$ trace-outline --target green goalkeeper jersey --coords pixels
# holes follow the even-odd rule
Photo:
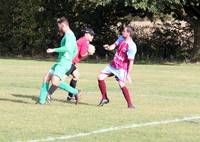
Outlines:
[[[75,57],[78,51],[77,47],[76,38],[73,32],[71,31],[68,32],[67,31],[61,41],[60,46],[59,48],[55,48],[55,52],[59,53],[59,55],[57,61],[57,62],[62,63],[66,63],[66,62],[70,63],[68,62],[72,63],[73,58]]]

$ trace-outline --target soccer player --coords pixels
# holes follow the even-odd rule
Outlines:
[[[68,20],[64,17],[57,19],[57,23],[60,34],[63,35],[60,46],[59,48],[51,49],[47,49],[47,53],[51,53],[55,52],[59,54],[58,58],[57,63],[54,64],[45,76],[42,84],[41,91],[39,98],[39,103],[41,104],[45,104],[47,95],[49,94],[51,95],[55,90],[58,87],[75,95],[76,103],[76,105],[79,101],[80,97],[80,92],[76,89],[67,84],[63,81],[65,74],[71,67],[72,61],[74,57],[75,57],[77,53],[77,49],[76,38],[74,34],[70,29]],[[50,88],[49,87],[48,88],[50,80],[52,84]]]
[[[99,106],[103,106],[105,104],[109,103],[109,99],[108,99],[106,87],[105,80],[107,77],[115,76],[115,77],[118,82],[126,101],[127,101],[128,107],[129,108],[134,108],[134,106],[132,103],[130,95],[128,89],[125,84],[126,80],[127,81],[131,83],[131,74],[132,68],[137,50],[136,45],[133,41],[132,39],[133,33],[133,31],[131,27],[127,26],[128,27],[125,27],[122,33],[122,34],[115,43],[109,46],[110,45],[104,45],[104,48],[107,50],[113,50],[117,47],[118,47],[115,55],[114,58],[110,64],[103,70],[101,72],[98,77],[98,82],[99,88],[101,92],[102,96]]]
[[[93,40],[95,34],[93,30],[89,28],[86,28],[84,32],[85,32],[84,36],[83,36],[77,40],[78,51],[75,57],[72,62],[72,66],[71,66],[70,70],[67,71],[65,75],[65,81],[67,77],[67,76],[72,75],[73,78],[71,79],[70,84],[71,87],[76,88],[77,81],[79,80],[79,72],[76,66],[77,63],[84,59],[88,57],[88,55],[93,55],[95,51],[95,47],[89,43]],[[69,102],[74,100],[74,94],[73,94],[69,92],[68,94],[67,101]],[[52,95],[55,90],[52,90],[52,93],[47,96],[47,100],[50,104],[52,100]]]
[[[71,68],[66,74],[67,76],[72,75],[73,78],[71,79],[70,84],[71,87],[76,88],[77,81],[79,80],[79,72],[76,66],[76,64],[82,60],[83,59],[87,58],[89,54],[90,55],[91,55],[95,52],[95,48],[93,47],[92,46],[94,46],[89,43],[92,42],[93,39],[95,34],[93,30],[94,29],[87,28],[83,31],[85,32],[84,36],[83,36],[77,40],[78,52],[75,58],[73,59]],[[74,95],[71,93],[69,93],[67,99],[67,101],[71,101],[72,100]],[[94,49],[91,51],[89,50],[90,48],[91,47]]]

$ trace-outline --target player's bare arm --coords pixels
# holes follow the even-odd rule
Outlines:
[[[49,49],[51,48],[47,49],[47,53],[51,53],[55,52],[55,49]]]
[[[114,50],[116,48],[116,44],[112,44],[112,45],[105,44],[104,46],[103,44],[104,49],[110,51]]]
[[[132,83],[131,74],[133,66],[134,60],[129,60],[128,68],[127,77],[127,81],[130,83]]]

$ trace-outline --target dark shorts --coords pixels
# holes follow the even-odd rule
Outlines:
[[[68,75],[66,76],[72,75],[73,72],[77,69],[75,65],[73,64],[72,63],[70,70],[64,74]]]

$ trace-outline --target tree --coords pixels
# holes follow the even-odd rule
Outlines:
[[[0,52],[4,52],[4,55],[18,55],[23,56],[27,55],[29,56],[33,56],[36,49],[34,48],[38,47],[37,41],[39,37],[38,34],[37,29],[38,25],[36,20],[35,17],[38,12],[40,1],[41,0],[27,0],[20,0],[14,2],[11,0],[2,0],[0,1],[2,16],[1,14],[0,21],[0,30],[1,46],[2,51]]]
[[[147,17],[153,20],[154,16],[158,16],[162,19],[163,15],[169,14],[176,18],[185,20],[189,22],[194,31],[194,46],[190,54],[193,61],[196,61],[200,59],[200,27],[199,16],[200,10],[198,0],[146,0],[76,0],[78,1],[70,0],[18,0],[14,2],[11,0],[0,0],[0,6],[0,56],[14,55],[31,56],[38,55],[44,57],[47,46],[53,48],[58,46],[59,40],[57,35],[56,22],[56,18],[63,16],[66,16],[70,22],[70,26],[75,33],[75,34],[79,39],[82,30],[86,27],[92,27],[95,31],[97,35],[96,36],[94,42],[97,48],[97,55],[104,56],[107,54],[102,45],[106,43],[112,43],[117,37],[119,29],[131,22],[135,16],[140,17]],[[147,43],[148,47],[143,49],[151,48],[151,44]],[[145,54],[149,54],[149,52],[145,52]]]
[[[200,60],[200,1],[198,0],[158,0],[160,1],[152,0],[131,0],[133,1],[127,0],[127,2],[137,9],[138,8],[152,12],[157,15],[162,16],[161,14],[171,14],[174,18],[184,20],[188,22],[190,24],[194,31],[194,41],[193,48],[191,52],[191,61],[193,61],[195,62]]]
[[[105,56],[106,52],[102,46],[103,44],[108,43],[112,43],[117,37],[116,29],[116,25],[121,22],[121,26],[117,27],[119,28],[124,25],[122,24],[127,24],[132,20],[132,16],[139,15],[139,16],[143,16],[147,14],[142,11],[136,10],[132,6],[128,5],[126,5],[126,0],[80,0],[76,1],[72,0],[64,0],[60,1],[54,0],[47,0],[43,2],[43,5],[44,9],[43,14],[46,16],[42,16],[43,18],[43,22],[45,22],[49,21],[44,27],[44,28],[49,27],[50,30],[53,31],[55,24],[51,23],[55,23],[55,19],[56,17],[65,16],[70,20],[70,25],[72,29],[77,37],[78,38],[81,34],[81,30],[82,30],[86,27],[90,27],[94,29],[96,34],[95,40],[94,43],[97,47],[97,54],[101,56]],[[46,37],[46,38],[50,37],[52,41],[52,34],[56,34],[52,32],[51,36]]]

